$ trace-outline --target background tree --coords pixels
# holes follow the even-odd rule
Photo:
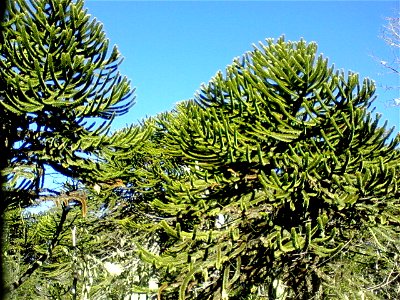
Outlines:
[[[397,16],[393,17],[388,17],[386,18],[387,24],[384,28],[382,35],[383,40],[391,47],[393,47],[394,51],[394,57],[393,66],[386,66],[390,68],[397,74],[399,73],[399,69],[398,67],[400,62],[400,58],[398,54],[398,50],[400,47],[400,23],[399,12],[397,12]]]
[[[396,76],[400,76],[400,57],[399,53],[400,49],[400,13],[398,10],[395,17],[386,17],[387,25],[383,29],[382,35],[382,39],[388,44],[393,51],[393,59],[390,63],[384,60],[381,60],[381,64],[392,73]],[[400,106],[400,96],[394,100],[395,105]],[[388,87],[390,88],[399,89],[399,85],[394,87]]]
[[[114,118],[127,112],[134,102],[133,93],[129,81],[118,73],[118,65],[122,62],[117,48],[110,48],[101,24],[88,15],[82,0],[48,0],[30,1],[18,0],[11,2],[2,26],[0,53],[0,117],[1,121],[0,144],[2,175],[6,182],[5,195],[1,200],[1,215],[13,209],[25,208],[39,202],[57,197],[63,205],[63,214],[67,214],[70,206],[80,204],[85,215],[87,195],[85,191],[73,189],[55,190],[46,189],[45,180],[47,172],[51,171],[93,185],[97,180],[98,170],[97,166],[99,149],[108,149],[117,153],[122,149],[133,149],[142,136],[138,136],[135,127],[109,134],[111,123]],[[34,271],[54,252],[59,240],[57,236],[43,257],[31,255],[28,270]],[[63,225],[65,215],[53,229]]]
[[[359,232],[377,232],[385,225],[394,230],[399,223],[399,193],[398,189],[400,153],[398,147],[400,136],[390,140],[391,131],[379,126],[379,116],[373,117],[369,111],[375,89],[373,82],[367,78],[360,82],[357,74],[336,72],[323,57],[317,55],[316,43],[288,42],[280,39],[275,43],[269,40],[228,67],[225,76],[220,72],[206,85],[202,86],[195,100],[183,103],[173,112],[158,119],[158,129],[163,138],[158,144],[159,153],[165,153],[169,161],[179,161],[178,165],[149,160],[141,169],[145,171],[151,169],[157,185],[147,185],[147,192],[153,192],[156,197],[149,206],[154,216],[148,225],[136,221],[137,226],[151,230],[160,237],[159,250],[155,253],[137,244],[142,259],[154,265],[160,274],[159,283],[163,299],[241,299],[262,296],[274,299],[329,297],[328,284],[333,268],[328,271],[328,264],[335,261],[343,253],[360,245]],[[122,160],[109,160],[109,165],[123,165]]]

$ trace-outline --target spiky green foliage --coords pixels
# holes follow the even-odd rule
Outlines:
[[[392,227],[399,225],[399,179],[400,153],[398,147],[400,136],[390,140],[391,132],[379,125],[379,117],[374,117],[368,112],[375,90],[373,82],[367,78],[360,82],[357,74],[335,71],[322,56],[318,56],[316,43],[289,42],[279,39],[276,43],[270,40],[260,45],[227,68],[225,76],[220,72],[207,84],[202,86],[195,100],[183,103],[172,113],[164,115],[158,120],[158,142],[156,147],[142,148],[137,155],[146,151],[148,159],[140,169],[137,164],[138,159],[133,156],[131,174],[143,174],[142,178],[131,175],[134,187],[146,186],[141,191],[155,197],[148,207],[153,217],[148,225],[136,223],[159,236],[160,250],[155,254],[138,245],[142,259],[159,269],[162,299],[242,299],[258,294],[271,299],[324,297],[324,267],[353,245],[359,233],[384,223]],[[129,166],[128,159],[110,160],[110,165]]]
[[[121,61],[120,55],[115,46],[110,52],[108,41],[100,23],[90,18],[83,6],[83,0],[51,0],[31,1],[19,0],[11,2],[3,25],[2,42],[0,49],[0,103],[2,152],[8,161],[8,167],[4,172],[11,190],[18,190],[17,194],[10,194],[9,201],[15,203],[25,203],[34,198],[42,185],[46,166],[65,176],[89,179],[95,168],[92,159],[100,148],[107,147],[113,148],[119,144],[130,144],[135,135],[132,129],[127,135],[107,136],[111,122],[115,116],[126,113],[133,103],[132,91],[129,81],[118,73],[118,66]]]

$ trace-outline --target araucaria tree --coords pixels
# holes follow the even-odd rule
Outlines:
[[[1,138],[2,153],[8,153],[9,164],[6,174],[11,182],[36,195],[41,185],[46,165],[63,175],[78,178],[87,178],[94,166],[90,156],[103,147],[111,146],[114,141],[105,135],[114,116],[125,113],[133,104],[132,92],[128,80],[118,73],[118,64],[122,61],[115,46],[111,52],[101,24],[91,19],[83,7],[83,1],[62,0],[24,1],[12,1],[6,17],[0,51],[1,88],[0,97],[2,125]],[[102,119],[106,121],[99,126],[91,123]],[[8,197],[9,201],[13,202],[14,197]],[[23,201],[30,200],[27,196]]]
[[[0,165],[6,183],[0,211],[7,221],[2,254],[10,271],[6,283],[12,299],[28,298],[36,293],[38,298],[126,298],[137,292],[157,294],[158,299],[223,299],[310,299],[351,298],[350,292],[371,298],[393,291],[387,287],[399,277],[399,218],[400,137],[379,124],[379,116],[372,116],[369,108],[374,98],[375,86],[370,79],[359,80],[358,74],[335,71],[322,56],[318,56],[316,43],[287,42],[282,38],[261,43],[201,87],[194,100],[182,102],[173,111],[112,134],[108,134],[113,117],[125,113],[133,104],[132,90],[127,79],[118,74],[119,54],[116,49],[110,50],[100,24],[88,16],[81,0],[17,0],[11,2],[1,34],[0,57]],[[29,206],[38,199],[57,199],[60,207],[31,218],[17,210]],[[65,186],[64,192],[45,189],[43,184],[47,170],[53,170],[79,183]],[[338,285],[336,280],[342,273],[350,280],[352,275],[337,269],[350,261],[358,277],[347,285]],[[84,215],[89,208],[88,218],[77,220],[80,213],[74,207],[81,207]]]
[[[4,188],[6,195],[1,201],[1,214],[10,209],[29,206],[41,196],[59,196],[63,209],[61,221],[65,220],[71,203],[86,205],[86,194],[78,190],[63,194],[59,191],[54,193],[46,191],[43,187],[46,171],[54,171],[64,176],[85,182],[95,183],[98,178],[95,158],[101,149],[118,152],[118,149],[131,149],[136,142],[136,129],[131,128],[109,135],[110,126],[114,117],[126,113],[133,104],[134,100],[129,81],[118,73],[118,66],[122,60],[116,47],[111,48],[100,23],[90,18],[83,6],[83,0],[18,0],[11,1],[2,26],[0,50],[0,164],[6,183]],[[59,231],[54,233],[54,239],[47,244],[42,244],[39,252],[26,258],[31,264],[24,271],[20,278],[8,288],[13,289],[17,287],[55,251],[63,226],[62,222],[53,227]],[[2,257],[10,257],[5,248]],[[13,243],[5,236],[6,244]]]
[[[208,84],[204,84],[194,100],[182,103],[174,111],[159,118],[155,136],[161,137],[156,146],[141,150],[151,156],[140,170],[136,162],[145,155],[133,157],[134,166],[131,170],[142,176],[130,179],[139,187],[144,186],[143,193],[156,195],[149,207],[150,224],[137,223],[145,230],[152,231],[160,237],[157,254],[138,245],[140,256],[159,270],[159,295],[165,299],[249,299],[258,295],[273,299],[310,299],[314,297],[328,297],[327,280],[331,274],[327,265],[354,244],[363,245],[359,232],[374,232],[386,226],[396,229],[399,224],[400,135],[393,137],[368,110],[374,98],[375,84],[369,79],[359,80],[358,74],[335,71],[322,56],[317,56],[317,44],[303,41],[287,42],[282,38],[277,41],[268,40],[227,67],[225,75],[220,71]],[[126,168],[127,164],[110,159],[110,163]],[[365,291],[366,282],[359,290]]]

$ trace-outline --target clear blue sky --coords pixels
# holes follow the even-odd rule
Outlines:
[[[115,128],[134,123],[143,118],[171,109],[177,101],[192,98],[201,83],[209,81],[218,70],[223,70],[236,57],[252,49],[252,44],[270,38],[277,38],[284,34],[287,40],[298,40],[303,37],[306,41],[316,41],[319,46],[319,52],[324,54],[336,68],[358,72],[361,76],[374,79],[378,86],[378,98],[375,104],[377,111],[383,113],[382,119],[389,119],[389,126],[395,126],[399,132],[400,118],[400,108],[390,106],[390,100],[399,97],[399,90],[388,91],[381,86],[399,86],[399,75],[390,74],[379,64],[379,60],[392,61],[394,56],[388,46],[379,38],[382,28],[386,23],[385,17],[394,16],[399,7],[399,1],[209,1],[153,1],[112,1],[86,0],[86,6],[90,14],[104,24],[104,28],[111,43],[117,45],[125,59],[120,68],[121,72],[129,78],[136,89],[137,103],[128,114],[116,120]]]

